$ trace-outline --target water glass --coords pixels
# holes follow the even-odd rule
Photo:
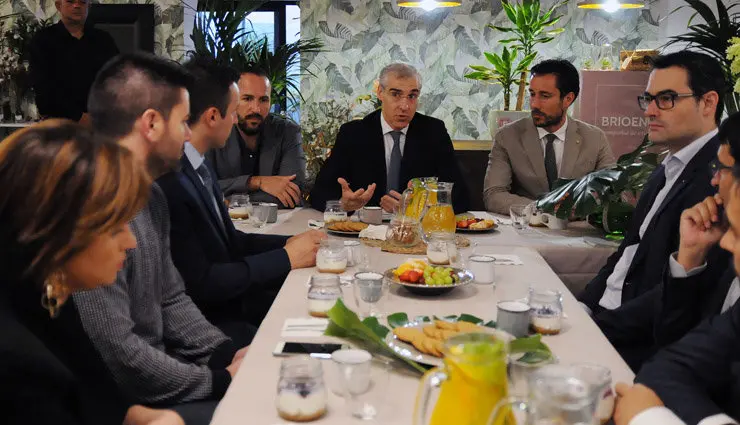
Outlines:
[[[347,212],[343,209],[339,200],[335,200],[331,201],[327,201],[326,204],[324,214],[324,220],[326,226],[333,222],[342,221],[347,221],[348,217]]]
[[[377,419],[382,407],[387,404],[388,388],[391,367],[390,362],[378,359],[373,359],[369,353],[363,350],[341,350],[332,354],[333,361],[339,370],[339,374],[342,386],[342,393],[351,416],[363,420]]]
[[[450,259],[456,260],[458,256],[454,233],[444,232],[432,232],[428,238],[427,243],[427,258],[430,264],[437,266],[440,265],[448,265],[451,263]]]
[[[612,417],[615,406],[615,396],[612,387],[612,381],[611,372],[609,368],[593,363],[578,363],[570,365],[575,369],[575,374],[577,377],[593,387],[596,393],[597,401],[596,418],[601,425],[605,424]]]
[[[270,207],[266,205],[257,204],[259,205],[253,205],[252,208],[251,221],[253,226],[257,228],[261,228],[265,226],[269,216],[270,212]]]
[[[510,213],[512,225],[516,229],[523,229],[527,224],[527,205],[521,204],[515,204],[510,207]]]
[[[555,363],[556,359],[551,352],[544,350],[533,350],[523,354],[512,354],[509,356],[508,369],[509,387],[511,395],[518,396],[526,396],[530,393],[528,383],[533,373],[543,366]]]
[[[490,256],[482,255],[473,255],[468,258],[469,268],[474,276],[474,281],[479,284],[495,284],[495,269],[494,271],[495,258]]]
[[[354,267],[359,271],[369,271],[370,267],[370,258],[368,250],[357,240],[344,241],[344,245],[347,251],[348,267]]]
[[[251,209],[250,200],[249,196],[245,194],[234,194],[229,199],[229,204],[228,211],[230,218],[235,219],[243,220],[249,218]]]
[[[368,271],[366,272],[360,272],[355,274],[355,279],[353,284],[355,300],[358,308],[358,313],[361,318],[374,317],[378,317],[381,315],[378,310],[378,306],[388,289],[388,285],[384,280],[383,275],[375,272]]]

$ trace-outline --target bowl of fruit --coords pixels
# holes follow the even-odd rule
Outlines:
[[[409,259],[398,267],[387,270],[384,274],[384,278],[391,284],[402,286],[411,293],[430,296],[444,294],[449,292],[458,287],[463,286],[469,283],[473,280],[473,276],[470,271],[453,267],[434,266],[423,260],[417,259]]]

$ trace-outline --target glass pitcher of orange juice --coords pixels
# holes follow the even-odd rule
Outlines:
[[[456,228],[455,214],[452,205],[452,193],[453,183],[449,182],[424,183],[428,193],[426,210],[421,222],[423,234],[425,241],[433,233],[437,232],[454,233]]]
[[[486,424],[496,405],[507,397],[507,363],[508,341],[503,337],[485,333],[465,333],[447,339],[443,346],[444,364],[443,368],[433,368],[424,375],[417,397],[414,418],[414,425],[479,425]],[[436,402],[432,406],[433,395],[439,388],[439,394]],[[505,419],[506,424],[514,424],[513,420]]]

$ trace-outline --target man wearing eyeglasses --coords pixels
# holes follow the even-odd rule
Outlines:
[[[625,238],[616,253],[612,255],[597,276],[589,283],[579,299],[595,316],[605,310],[613,310],[625,303],[647,293],[660,282],[668,265],[667,257],[679,247],[679,220],[682,212],[715,193],[707,167],[718,150],[717,126],[723,111],[723,100],[726,89],[723,71],[717,60],[700,53],[684,51],[658,57],[654,62],[646,92],[637,99],[649,121],[648,136],[655,145],[668,151],[668,155],[648,180],[641,195]]]
[[[97,73],[108,60],[117,55],[119,51],[112,37],[105,31],[97,29],[86,23],[89,9],[89,0],[56,0],[55,5],[60,14],[60,19],[58,23],[40,30],[31,41],[29,63],[31,80],[35,91],[37,107],[40,115],[46,118],[68,118],[84,124],[88,124],[87,103],[88,93]]]

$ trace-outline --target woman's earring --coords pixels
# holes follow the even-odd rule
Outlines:
[[[66,276],[61,272],[56,272],[51,274],[45,282],[43,292],[41,298],[41,305],[50,312],[50,317],[54,318],[58,316],[60,307],[66,300],[68,294],[67,293],[65,284],[66,282]]]

